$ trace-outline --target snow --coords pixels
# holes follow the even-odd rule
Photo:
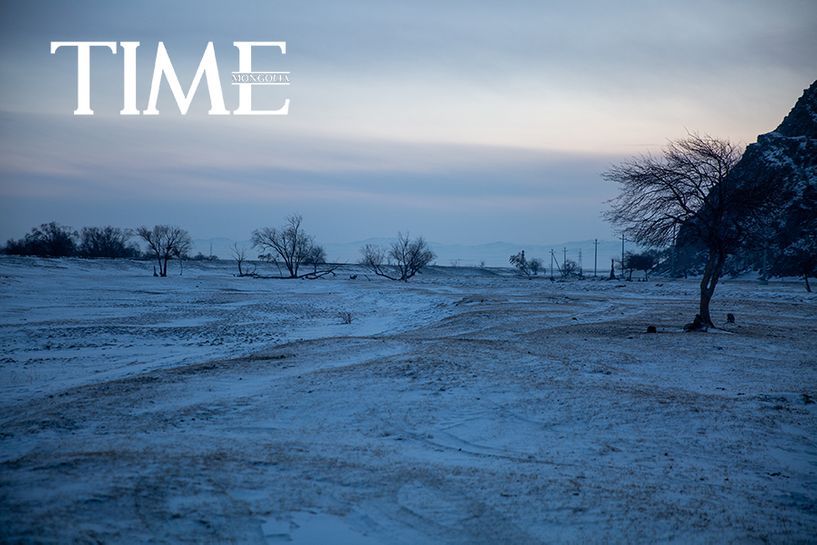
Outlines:
[[[150,263],[6,258],[0,260],[0,398],[2,434],[0,453],[0,540],[126,543],[168,542],[259,543],[651,543],[808,542],[817,532],[817,403],[817,330],[817,298],[796,282],[723,281],[713,301],[713,316],[735,313],[738,322],[707,333],[680,332],[695,311],[696,281],[631,282],[522,280],[502,271],[465,268],[433,268],[407,284],[367,278],[354,267],[326,280],[300,281],[235,278],[230,263],[190,264],[181,276],[153,278]],[[352,312],[352,324],[342,324],[340,312]],[[660,333],[644,333],[651,323]]]
[[[331,335],[365,335],[401,329],[403,321],[442,315],[432,309],[440,300],[429,294],[422,299],[405,297],[405,291],[383,289],[378,291],[353,289],[362,283],[342,279],[330,282],[235,279],[230,263],[187,265],[182,276],[164,279],[152,278],[152,263],[5,258],[0,263],[3,291],[3,349],[6,374],[0,392],[4,399],[21,399],[33,395],[43,395],[88,381],[110,380],[141,373],[151,369],[251,353],[270,345]],[[353,312],[353,322],[347,325],[341,323],[340,312]]]

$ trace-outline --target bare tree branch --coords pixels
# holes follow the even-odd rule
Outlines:
[[[273,228],[267,227],[255,230],[252,237],[254,247],[270,252],[263,257],[277,265],[283,264],[288,274],[288,278],[319,278],[318,266],[325,264],[326,258],[324,249],[315,243],[314,238],[303,230],[301,226],[303,219],[301,215],[293,215],[287,218],[285,225],[279,228]],[[313,265],[312,273],[303,274],[300,272],[302,265]],[[325,271],[326,275],[331,273],[334,269]]]
[[[691,132],[686,138],[669,142],[659,157],[644,155],[614,166],[601,176],[606,180],[619,184],[620,194],[609,202],[610,208],[604,215],[607,220],[621,229],[625,236],[643,245],[661,248],[677,243],[676,234],[687,242],[701,244],[708,249],[708,259],[701,284],[700,321],[705,325],[712,325],[709,309],[709,303],[721,273],[726,256],[738,246],[741,230],[741,216],[751,207],[743,194],[736,190],[736,181],[728,176],[742,155],[742,149],[731,142]]]
[[[422,236],[413,240],[406,234],[398,233],[398,238],[387,251],[380,247],[368,244],[361,249],[362,256],[360,264],[367,268],[377,275],[393,280],[406,282],[413,277],[431,262],[435,256]]]
[[[184,256],[189,252],[192,245],[191,237],[187,231],[179,227],[164,225],[156,225],[151,229],[145,226],[137,228],[137,235],[145,241],[159,264],[159,276],[163,277],[167,277],[167,267],[169,260],[175,257],[180,258]]]

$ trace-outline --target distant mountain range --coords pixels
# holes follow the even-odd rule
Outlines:
[[[500,241],[476,245],[448,244],[428,241],[436,256],[436,264],[447,266],[477,266],[481,264],[492,267],[508,266],[508,258],[512,255],[524,250],[529,258],[540,258],[546,267],[550,267],[550,251],[554,251],[555,259],[561,264],[566,251],[567,259],[579,262],[581,253],[581,262],[585,272],[592,272],[594,264],[594,240],[583,240],[545,244],[522,244]],[[392,242],[394,238],[372,238],[364,240],[344,243],[323,243],[330,261],[354,263],[360,259],[360,248],[366,244],[373,244],[386,246]],[[257,254],[252,248],[249,240],[237,241],[226,238],[194,239],[192,255],[200,252],[205,255],[213,255],[223,259],[230,259],[232,246],[236,243],[249,249],[249,255],[254,258]],[[621,254],[621,240],[598,240],[598,271],[609,271],[611,258],[619,259]],[[635,251],[640,250],[634,243],[625,242],[625,251]]]

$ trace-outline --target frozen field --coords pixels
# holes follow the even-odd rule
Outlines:
[[[591,543],[814,543],[817,521],[817,294],[807,294],[799,283],[725,281],[716,292],[712,315],[722,322],[731,311],[738,323],[707,333],[683,334],[680,327],[694,315],[697,285],[692,281],[550,283],[475,269],[433,269],[407,284],[350,277],[351,269],[325,280],[292,281],[234,278],[231,263],[188,265],[182,277],[153,278],[150,263],[0,258],[0,543],[124,543],[464,544]],[[657,325],[659,334],[644,333],[649,324]],[[349,312],[353,323],[344,324],[340,314]]]

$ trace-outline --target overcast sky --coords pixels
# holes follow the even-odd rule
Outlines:
[[[51,220],[70,225],[175,223],[187,227],[195,238],[226,237],[246,240],[254,227],[279,224],[283,216],[298,211],[320,241],[343,242],[390,235],[405,229],[439,242],[469,244],[499,240],[530,243],[614,237],[599,215],[613,192],[598,176],[614,161],[657,148],[691,129],[747,143],[775,127],[817,75],[817,1],[660,2],[420,1],[165,2],[108,2],[2,2],[0,28],[0,238],[21,237],[31,226]],[[258,106],[277,104],[285,97],[292,99],[289,117],[209,117],[206,86],[201,86],[188,116],[181,116],[165,84],[160,96],[158,117],[122,117],[122,56],[96,49],[91,55],[93,117],[73,117],[76,100],[76,52],[65,49],[51,56],[49,42],[65,40],[139,41],[137,99],[140,110],[146,107],[157,42],[163,40],[186,91],[207,41],[215,44],[227,107],[235,109],[238,93],[229,83],[230,72],[238,69],[234,40],[286,40],[287,56],[256,51],[254,69],[292,71],[289,88],[255,88]]]

